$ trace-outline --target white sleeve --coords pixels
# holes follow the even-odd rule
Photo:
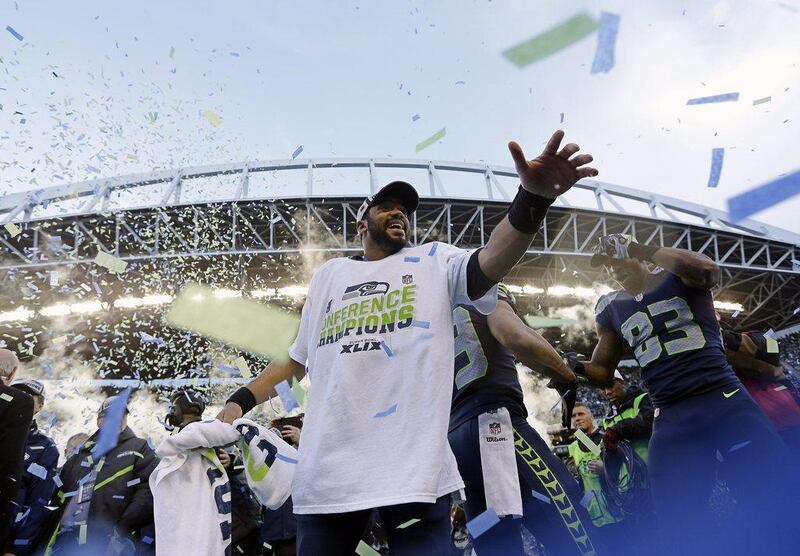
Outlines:
[[[308,357],[308,340],[313,331],[312,312],[312,301],[314,294],[314,288],[316,272],[309,286],[309,290],[301,312],[301,318],[296,338],[289,349],[289,355],[291,359],[300,364],[306,366]]]
[[[439,245],[445,247],[443,255],[447,257],[448,286],[452,307],[463,304],[473,306],[480,312],[487,315],[494,311],[497,301],[497,285],[492,286],[482,297],[474,301],[469,299],[467,284],[467,268],[469,260],[475,250],[467,251],[444,244]]]

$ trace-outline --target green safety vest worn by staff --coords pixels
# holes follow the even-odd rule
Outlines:
[[[568,450],[582,479],[585,491],[594,493],[586,508],[595,526],[600,527],[618,521],[611,513],[608,509],[603,495],[599,476],[592,472],[588,467],[589,461],[596,461],[601,460],[590,451],[583,451],[580,446],[579,441],[576,440],[569,445]]]
[[[626,419],[635,418],[639,414],[641,402],[647,394],[643,393],[635,398],[632,406],[619,413],[611,418],[607,418],[603,420],[603,428],[607,430],[620,421]],[[649,438],[642,438],[644,439],[627,440],[646,464],[648,460],[648,450]]]

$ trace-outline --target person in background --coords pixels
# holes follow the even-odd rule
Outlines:
[[[17,508],[17,518],[11,530],[10,538],[5,551],[6,555],[25,556],[34,554],[35,545],[49,512],[46,508],[56,488],[53,479],[57,473],[59,453],[54,441],[38,429],[35,419],[31,421],[25,453],[24,470],[16,500]],[[45,389],[41,382],[30,379],[21,379],[13,382],[11,386],[32,396],[34,403],[34,415],[38,414],[45,402]]]
[[[603,393],[611,405],[609,412],[603,420],[602,425],[604,430],[603,437],[604,445],[608,451],[613,451],[620,440],[628,441],[640,457],[647,463],[648,445],[653,430],[654,408],[647,393],[635,387],[627,387],[623,375],[616,369],[612,385],[604,388]]]
[[[0,349],[0,547],[6,546],[10,529],[17,514],[16,499],[22,473],[26,445],[30,426],[33,419],[34,402],[31,396],[24,392],[10,386],[18,369],[19,361],[15,353],[6,349]]]
[[[242,474],[243,468],[237,464],[237,459],[223,448],[216,448],[220,462],[226,470],[230,484],[231,498],[231,554],[255,554],[260,545],[258,532],[260,524],[258,521],[260,506],[254,498]],[[175,391],[170,397],[170,408],[165,420],[167,426],[177,427],[178,432],[192,423],[201,421],[206,407],[206,400],[201,393],[189,388],[182,388]]]
[[[726,355],[735,372],[752,397],[772,422],[780,436],[795,455],[800,455],[800,392],[784,373],[780,360],[780,350],[777,341],[761,332],[751,332],[739,333],[724,329],[723,338]]]
[[[83,445],[84,442],[90,438],[90,435],[86,433],[76,433],[69,438],[64,449],[64,455],[65,461],[75,454],[79,447]]]
[[[595,527],[599,528],[598,531],[606,540],[613,535],[607,527],[617,523],[617,519],[609,509],[603,496],[599,476],[604,470],[601,457],[595,454],[591,448],[577,439],[570,443],[568,449],[573,464],[569,467],[581,484],[584,493],[591,497],[586,505],[587,510]],[[578,404],[574,408],[572,414],[572,422],[573,428],[581,431],[600,449],[603,445],[603,434],[596,426],[592,412],[586,405]]]
[[[158,461],[154,451],[146,440],[137,436],[127,425],[127,407],[120,423],[117,445],[98,461],[93,461],[91,451],[105,422],[106,414],[116,398],[112,396],[103,402],[97,416],[97,431],[70,457],[61,470],[59,477],[60,487],[51,504],[59,506],[60,511],[55,512],[55,521],[49,531],[49,541],[45,554],[71,554],[75,549],[101,551],[105,550],[107,554],[128,554],[134,550],[136,538],[146,545],[153,543],[153,539],[139,534],[142,528],[153,522],[153,501],[148,482],[150,476]]]
[[[296,534],[297,528],[293,508],[292,498],[290,496],[281,507],[275,510],[270,510],[262,507],[262,525],[260,533],[261,541],[271,547],[271,554],[275,556],[290,556],[296,553]],[[282,436],[284,440],[299,449],[304,414],[292,417],[277,418],[270,421],[269,427]]]

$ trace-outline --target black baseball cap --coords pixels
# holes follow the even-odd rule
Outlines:
[[[415,212],[419,204],[419,195],[413,186],[406,182],[402,181],[393,181],[384,186],[376,193],[366,198],[358,210],[356,217],[357,222],[364,219],[368,209],[376,203],[388,198],[393,198],[399,200],[406,210],[408,217]]]

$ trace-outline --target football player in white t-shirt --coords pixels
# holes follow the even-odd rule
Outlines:
[[[314,273],[302,312],[299,330],[286,363],[273,361],[256,379],[233,394],[217,418],[229,423],[275,394],[278,383],[304,377],[307,368],[312,383],[293,489],[294,510],[298,520],[297,554],[352,555],[373,508],[377,508],[386,526],[392,554],[449,554],[449,494],[464,488],[447,437],[453,377],[454,341],[452,308],[460,304],[469,304],[488,315],[496,304],[496,285],[526,252],[551,203],[583,177],[596,176],[597,170],[587,166],[593,159],[572,142],[559,149],[564,133],[559,130],[550,138],[542,154],[529,162],[516,142],[508,145],[522,184],[504,219],[495,227],[485,247],[469,252],[438,242],[409,247],[410,218],[420,202],[416,190],[406,182],[392,182],[364,201],[357,214],[357,230],[362,237],[363,256],[331,259]]]

